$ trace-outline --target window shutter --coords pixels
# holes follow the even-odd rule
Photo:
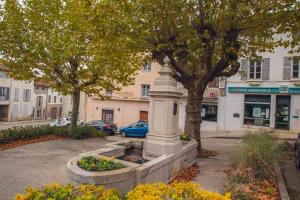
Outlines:
[[[270,58],[265,58],[263,59],[262,72],[262,80],[269,80],[270,78]]]
[[[241,62],[241,80],[247,80],[248,75],[249,61],[248,59],[242,59]]]
[[[291,78],[291,57],[284,57],[283,60],[283,80],[290,80]]]

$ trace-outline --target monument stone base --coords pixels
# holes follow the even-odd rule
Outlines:
[[[179,135],[173,135],[169,137],[159,135],[149,134],[148,133],[146,141],[145,142],[144,150],[144,154],[143,154],[145,158],[150,157],[155,157],[160,156],[164,154],[173,154],[180,151],[182,148],[182,147]]]

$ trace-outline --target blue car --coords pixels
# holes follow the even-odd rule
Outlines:
[[[148,132],[148,123],[144,121],[139,121],[135,123],[125,127],[120,128],[119,131],[122,137],[132,136],[139,137],[145,137]]]

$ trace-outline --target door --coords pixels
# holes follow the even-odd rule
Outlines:
[[[290,105],[291,97],[289,96],[277,96],[276,99],[276,128],[279,129],[289,130],[290,118]]]
[[[102,120],[105,121],[112,123],[113,123],[113,121],[114,111],[112,110],[104,110],[103,108],[102,113]]]
[[[148,121],[148,111],[140,111],[140,121]]]
[[[57,117],[56,113],[57,115],[57,108],[52,108],[51,111],[51,119],[56,119]]]

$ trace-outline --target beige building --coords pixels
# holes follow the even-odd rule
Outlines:
[[[133,123],[139,120],[148,120],[149,101],[148,92],[151,86],[158,75],[158,70],[160,69],[160,65],[157,63],[150,64],[145,64],[142,68],[138,73],[135,80],[134,84],[124,88],[120,91],[115,93],[109,93],[105,94],[110,98],[107,100],[103,100],[97,96],[93,96],[85,94],[81,95],[80,115],[80,119],[85,121],[98,120],[105,120],[110,121],[116,124],[120,127],[128,124]],[[63,113],[68,114],[71,109],[72,100],[68,97],[65,102],[68,105],[64,106]]]

